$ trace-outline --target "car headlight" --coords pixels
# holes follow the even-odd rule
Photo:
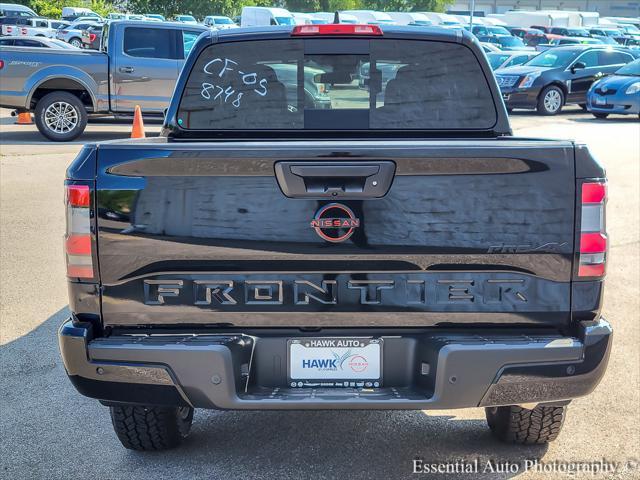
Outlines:
[[[532,72],[534,73],[527,74],[524,78],[519,84],[519,88],[527,88],[531,87],[534,82],[541,74],[541,72]]]
[[[634,82],[636,83],[632,83],[628,88],[625,93],[629,95],[638,93],[639,91],[640,93],[640,82]]]

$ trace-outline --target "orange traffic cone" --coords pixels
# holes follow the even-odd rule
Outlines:
[[[33,124],[33,122],[31,114],[27,112],[23,112],[18,114],[15,124],[20,125],[28,125]]]
[[[144,127],[141,110],[140,106],[136,105],[135,107],[133,125],[131,133],[131,138],[146,138]]]

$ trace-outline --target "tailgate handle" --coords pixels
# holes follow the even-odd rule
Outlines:
[[[326,162],[320,163],[283,161],[275,164],[276,177],[283,192],[289,198],[349,198],[358,199],[383,197],[390,188],[395,172],[395,163],[390,161],[358,162]]]

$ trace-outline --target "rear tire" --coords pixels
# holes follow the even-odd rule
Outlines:
[[[487,422],[494,436],[503,442],[515,444],[545,444],[556,439],[560,432],[564,421],[567,406],[547,406],[539,405],[531,410],[517,406],[506,406],[485,408]]]
[[[194,410],[190,407],[157,407],[133,405],[110,406],[110,413],[113,427],[119,440],[125,448],[140,451],[154,451],[174,448],[180,444],[188,434],[192,423]]]
[[[71,39],[70,38],[69,43],[73,46],[78,48],[82,48],[83,44],[81,39],[75,37]]]
[[[550,85],[542,90],[542,91],[538,98],[537,111],[539,114],[548,116],[560,113],[565,100],[564,93],[560,87],[554,85]]]
[[[600,113],[592,112],[595,118],[601,119],[605,119],[610,115],[607,113]]]
[[[35,109],[35,122],[40,133],[50,140],[63,142],[73,140],[79,136],[85,129],[87,122],[87,114],[86,109],[78,97],[68,92],[62,91],[55,91],[46,95],[39,100]],[[60,113],[64,120],[59,123],[55,120]]]

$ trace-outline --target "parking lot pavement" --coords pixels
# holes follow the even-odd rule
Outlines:
[[[44,140],[33,126],[14,126],[7,110],[0,110],[0,352],[1,357],[0,452],[0,478],[93,478],[97,479],[188,478],[409,478],[414,457],[431,462],[473,461],[521,464],[527,459],[538,458],[543,462],[594,461],[620,462],[617,478],[639,478],[640,410],[639,240],[640,236],[640,124],[636,118],[613,117],[603,122],[573,109],[557,117],[543,117],[517,112],[511,117],[515,135],[534,137],[573,138],[586,143],[606,167],[609,178],[608,230],[612,239],[603,314],[615,327],[614,347],[607,374],[593,395],[572,402],[564,429],[558,440],[548,447],[514,447],[502,445],[490,436],[482,409],[417,412],[220,412],[196,411],[193,430],[185,445],[175,451],[159,453],[136,453],[122,449],[112,431],[107,408],[77,394],[67,380],[57,350],[56,329],[68,314],[61,241],[64,226],[62,182],[66,166],[84,143],[128,136],[129,126],[101,122],[90,124],[85,134],[72,144],[55,144]],[[467,478],[510,478],[521,474],[512,467],[501,473],[470,474]],[[555,473],[528,472],[523,478],[566,478]],[[158,133],[159,125],[147,126],[147,134]]]

